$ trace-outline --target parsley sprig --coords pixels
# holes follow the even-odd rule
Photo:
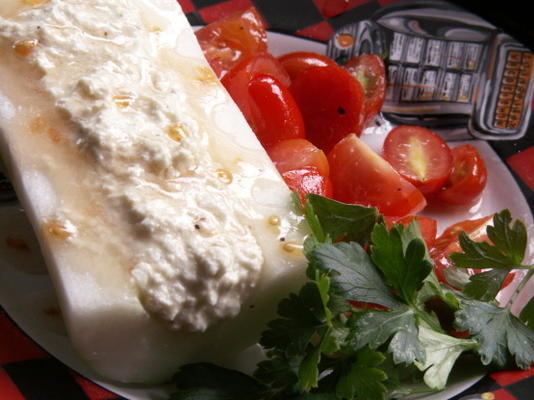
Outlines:
[[[493,225],[486,230],[491,243],[474,242],[465,234],[460,235],[460,244],[463,252],[450,255],[457,268],[478,268],[486,271],[472,276],[462,291],[454,290],[438,282],[433,270],[433,264],[415,222],[409,226],[395,225],[388,231],[376,209],[344,204],[315,195],[308,195],[304,210],[312,233],[305,243],[305,254],[309,262],[307,270],[308,280],[298,293],[293,293],[279,303],[277,318],[269,323],[260,340],[268,358],[259,363],[253,376],[207,364],[194,364],[183,367],[174,379],[179,390],[172,395],[173,400],[231,399],[256,400],[283,400],[387,399],[421,391],[421,380],[429,391],[443,389],[456,360],[466,352],[479,354],[483,365],[508,366],[512,361],[522,368],[528,368],[534,360],[534,299],[529,302],[518,318],[511,313],[511,305],[519,292],[534,273],[534,266],[524,264],[527,242],[526,227],[519,221],[513,221],[508,210],[495,214]],[[505,308],[498,306],[494,298],[511,269],[528,271]],[[437,299],[451,312],[455,328],[469,331],[469,337],[462,339],[449,335],[441,318],[427,304]]]

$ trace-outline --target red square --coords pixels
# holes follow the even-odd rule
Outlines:
[[[195,11],[195,8],[192,3],[191,0],[177,0],[182,9],[184,13],[189,13]]]
[[[507,162],[514,172],[522,179],[525,184],[529,186],[531,190],[534,190],[534,146],[522,151],[508,158]]]
[[[502,386],[506,386],[534,375],[534,367],[532,367],[528,370],[510,371],[497,372],[490,375],[492,379],[493,379]]]
[[[297,31],[295,32],[297,35],[325,42],[329,40],[330,37],[334,34],[334,30],[327,21],[323,21],[319,23]]]
[[[494,395],[494,400],[518,400],[516,397],[507,392],[506,389],[502,388],[491,393]]]
[[[14,400],[24,400],[23,396],[20,392],[17,387],[3,368],[0,367],[0,393],[3,399]]]
[[[27,336],[2,312],[0,312],[0,364],[5,364],[13,362],[28,360],[46,357],[49,355],[38,346]]]
[[[116,398],[116,394],[112,393],[107,390],[88,380],[73,371],[72,374],[77,382],[83,390],[90,400],[106,400]]]
[[[252,1],[250,0],[229,0],[213,6],[203,8],[198,11],[205,23],[209,23],[218,20],[231,14],[239,11],[243,11],[253,6]]]
[[[331,18],[341,14],[353,8],[357,7],[361,5],[369,2],[371,0],[313,0],[316,6],[322,15],[327,18]]]

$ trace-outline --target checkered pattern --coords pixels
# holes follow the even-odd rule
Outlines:
[[[453,400],[504,400],[531,399],[534,397],[532,391],[534,388],[534,366],[530,370],[517,372],[497,372],[483,378],[477,385],[458,396],[454,397]]]
[[[123,399],[85,379],[49,355],[22,332],[18,328],[0,307],[0,400],[118,400]],[[348,23],[369,18],[377,9],[400,0],[182,0],[178,0],[191,23],[197,25],[211,22],[233,12],[243,10],[254,5],[263,16],[270,30],[304,37],[324,42],[328,40],[335,30]],[[489,375],[469,390],[454,398],[458,400],[525,400],[533,398],[534,380],[534,367],[527,371],[513,372],[500,372]],[[514,173],[530,206],[534,208],[534,123],[523,139],[513,142],[496,142],[491,145]],[[14,196],[11,186],[5,177],[0,173],[0,202],[12,200]]]
[[[20,330],[0,307],[0,399],[5,400],[121,400],[122,398],[89,381],[70,369],[47,353]]]

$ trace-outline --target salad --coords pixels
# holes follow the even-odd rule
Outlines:
[[[522,221],[514,220],[508,210],[474,220],[456,222],[437,237],[437,220],[417,214],[429,204],[453,210],[472,205],[483,193],[487,179],[486,163],[475,147],[463,144],[452,148],[432,131],[416,126],[399,126],[387,133],[380,156],[358,137],[364,128],[373,124],[383,102],[386,83],[383,61],[372,55],[359,56],[342,66],[319,54],[298,51],[276,58],[267,52],[267,38],[261,19],[254,8],[203,27],[196,34],[208,60],[243,113],[288,185],[296,192],[295,203],[305,217],[312,232],[304,244],[304,252],[308,260],[308,281],[300,291],[279,302],[278,315],[266,328],[260,342],[267,354],[252,376],[208,364],[185,365],[175,376],[176,390],[172,399],[230,398],[263,399],[386,399],[444,389],[453,366],[460,357],[476,357],[484,366],[529,368],[534,360],[534,298],[516,316],[511,313],[511,305],[534,273],[534,266],[527,261],[527,231]],[[505,304],[496,301],[499,292],[517,277],[520,281]]]

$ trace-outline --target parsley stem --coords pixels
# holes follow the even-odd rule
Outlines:
[[[530,268],[527,273],[515,290],[512,295],[507,302],[505,306],[505,308],[510,309],[517,297],[525,286],[529,281],[534,274],[534,269]]]

